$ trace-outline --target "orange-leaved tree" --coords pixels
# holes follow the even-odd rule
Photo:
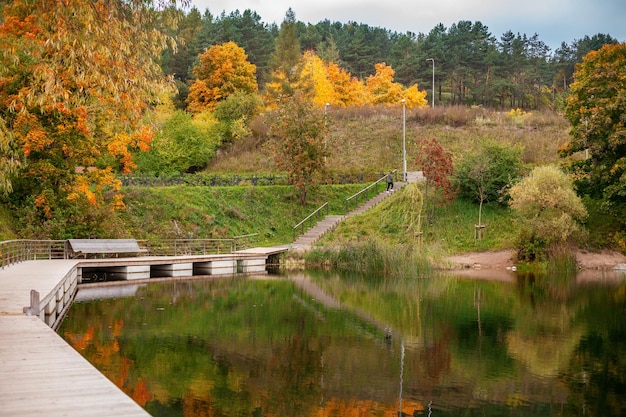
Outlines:
[[[571,84],[565,115],[571,124],[570,141],[561,151],[563,157],[587,150],[588,158],[580,161],[577,157],[571,161],[573,170],[577,175],[576,185],[579,193],[584,193],[603,202],[604,209],[608,210],[620,224],[614,234],[614,240],[626,251],[626,172],[626,43],[606,45],[599,50],[589,52],[577,66],[574,75],[575,82]]]
[[[256,74],[256,66],[248,61],[248,57],[243,48],[240,47],[233,41],[218,45],[212,46],[199,56],[199,64],[192,70],[197,80],[191,85],[188,100],[188,109],[193,112],[210,111],[214,110],[217,104],[236,92],[242,92],[250,94],[256,93],[258,89]]]
[[[123,207],[119,181],[114,177],[116,172],[128,172],[134,168],[132,149],[148,149],[153,132],[141,120],[149,105],[155,102],[159,94],[172,86],[163,76],[157,61],[168,40],[157,28],[159,15],[152,2],[140,0],[64,0],[16,1],[5,6],[0,25],[0,127],[3,152],[0,158],[0,185],[19,207],[28,211],[28,220],[41,234],[42,225],[57,217],[75,217],[56,229],[59,237],[71,233],[71,224],[84,226],[84,234],[89,233],[89,213],[117,210]],[[92,218],[92,222],[97,225],[98,219]]]

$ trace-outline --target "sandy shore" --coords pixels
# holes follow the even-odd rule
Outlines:
[[[450,264],[453,269],[484,269],[507,270],[512,268],[515,264],[516,252],[509,250],[495,251],[470,253],[459,255],[451,256],[446,259]],[[618,252],[605,250],[600,252],[591,252],[579,250],[576,254],[577,262],[580,269],[593,270],[610,270],[619,264],[626,264],[626,256]]]

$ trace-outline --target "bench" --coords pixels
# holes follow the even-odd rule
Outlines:
[[[122,254],[131,256],[143,253],[147,253],[147,249],[141,248],[135,239],[68,239],[66,242],[66,252],[73,258],[81,256],[86,258],[91,255],[101,255],[99,256],[113,255],[117,257]]]

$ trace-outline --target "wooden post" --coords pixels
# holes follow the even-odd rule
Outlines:
[[[422,238],[423,232],[420,231],[415,233],[416,239],[417,237],[418,248],[421,248],[422,242]]]
[[[481,225],[475,225],[475,240],[482,240],[482,239],[484,235],[484,227],[485,229],[486,225],[479,224]]]
[[[23,310],[24,313],[29,316],[38,316],[40,312],[40,293],[35,290],[31,290],[30,293],[30,304],[28,307],[24,307]]]

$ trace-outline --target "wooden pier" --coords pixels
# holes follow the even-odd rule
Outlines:
[[[182,277],[196,275],[221,275],[256,274],[266,270],[269,260],[287,250],[287,247],[250,249],[230,254],[189,256],[152,256],[100,259],[63,259],[33,260],[16,263],[0,270],[0,417],[55,416],[82,417],[119,417],[150,416],[147,412],[104,376],[59,336],[54,330],[71,304],[85,271],[117,274],[118,279],[149,279],[155,277]]]

